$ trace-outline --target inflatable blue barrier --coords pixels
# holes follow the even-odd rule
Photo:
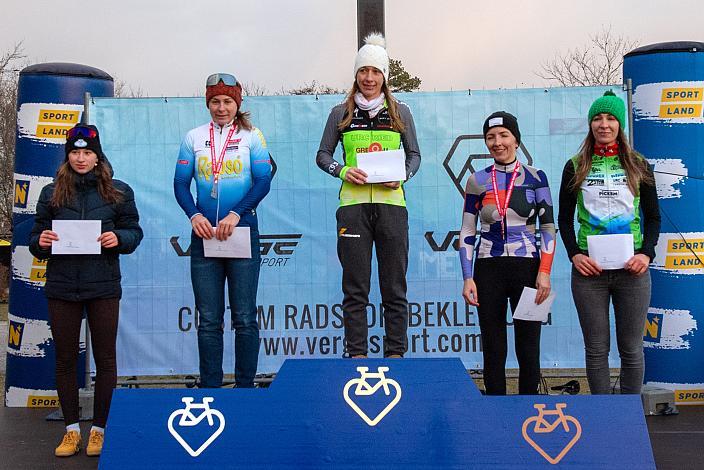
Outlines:
[[[58,406],[54,377],[55,358],[53,342],[48,322],[47,302],[43,292],[47,263],[34,258],[28,250],[29,237],[38,198],[43,187],[51,182],[58,167],[65,157],[64,147],[66,131],[82,120],[85,91],[94,96],[113,96],[113,79],[106,73],[93,67],[63,63],[45,63],[26,67],[20,73],[18,85],[18,114],[14,182],[12,268],[10,284],[9,317],[10,332],[7,359],[7,373],[5,387],[5,405],[15,407]],[[83,370],[84,360],[82,351],[78,367]],[[84,382],[84,374],[80,372],[80,384]],[[80,350],[86,351],[83,343]]]
[[[654,168],[662,218],[661,232],[652,269],[652,297],[644,334],[645,356],[645,383],[674,390],[677,404],[704,404],[704,309],[704,211],[700,208],[704,196],[704,61],[704,42],[671,42],[640,47],[626,55],[624,61],[624,77],[633,81],[634,148],[646,156]]]
[[[156,468],[378,468],[393,469],[426,468],[549,468],[557,464],[573,469],[616,468],[644,470],[655,467],[639,396],[529,396],[481,397],[459,359],[389,359],[355,360],[287,360],[269,389],[205,389],[115,390],[99,468],[151,467]]]

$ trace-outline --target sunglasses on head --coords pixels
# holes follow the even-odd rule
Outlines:
[[[209,76],[206,80],[206,87],[217,85],[221,81],[228,86],[234,86],[237,84],[237,80],[234,75],[229,74],[225,73],[216,73]]]
[[[80,138],[96,138],[98,134],[96,130],[88,127],[77,126],[72,128],[67,131],[67,139]]]

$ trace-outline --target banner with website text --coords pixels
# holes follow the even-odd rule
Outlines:
[[[594,99],[602,95],[606,87],[587,87],[400,94],[399,98],[410,106],[415,120],[422,157],[420,171],[405,187],[408,205],[410,241],[408,283],[410,320],[408,357],[460,357],[468,369],[482,368],[481,339],[476,310],[467,306],[461,297],[462,279],[457,248],[463,202],[462,189],[470,173],[489,165],[488,154],[481,135],[484,120],[492,111],[505,110],[517,115],[522,136],[520,160],[546,171],[556,207],[562,169],[567,159],[576,153],[587,132],[587,110]],[[293,96],[245,97],[243,108],[251,112],[254,124],[262,130],[277,167],[271,191],[258,208],[262,260],[258,299],[261,332],[259,372],[276,372],[286,358],[339,357],[343,351],[341,269],[337,258],[335,213],[340,182],[316,167],[315,156],[328,113],[343,97],[339,96]],[[123,289],[118,346],[119,375],[197,374],[197,319],[190,280],[189,256],[190,224],[173,197],[173,176],[179,145],[188,130],[210,120],[203,98],[95,99],[90,109],[91,120],[99,126],[104,150],[114,167],[116,177],[129,183],[134,189],[145,237],[135,254],[122,257]],[[557,297],[541,337],[541,361],[544,368],[584,368],[583,339],[570,291],[570,264],[559,240],[551,279]],[[370,355],[379,357],[383,349],[383,314],[374,265],[369,309]],[[233,332],[226,330],[225,373],[233,372]],[[516,367],[512,330],[509,326],[509,367]],[[617,350],[613,333],[611,364],[617,365]]]

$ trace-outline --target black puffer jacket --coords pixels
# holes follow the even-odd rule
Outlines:
[[[122,293],[120,282],[121,276],[118,255],[133,253],[144,236],[139,224],[139,215],[135,204],[133,191],[125,182],[113,179],[114,187],[123,193],[123,201],[117,204],[105,203],[98,192],[96,173],[91,172],[77,177],[76,196],[70,204],[57,208],[49,205],[55,188],[53,183],[43,188],[38,201],[34,225],[31,232],[29,249],[32,254],[40,259],[48,259],[46,283],[44,290],[47,297],[70,301],[106,298],[120,298]],[[50,249],[46,250],[39,246],[39,237],[43,230],[51,230],[52,220],[102,220],[101,233],[111,231],[115,233],[118,239],[117,247],[107,249],[103,248],[101,255],[52,255]]]

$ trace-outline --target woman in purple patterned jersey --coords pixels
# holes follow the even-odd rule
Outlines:
[[[463,296],[467,303],[477,307],[481,332],[484,363],[484,381],[487,395],[506,395],[505,365],[507,354],[507,328],[506,315],[508,302],[515,309],[525,286],[537,288],[535,302],[541,304],[550,293],[550,273],[555,247],[555,233],[552,201],[547,179],[543,171],[521,163],[515,157],[521,138],[517,120],[510,112],[498,111],[486,118],[483,129],[485,143],[494,161],[492,165],[471,175],[467,183],[460,240],[460,254],[464,281]],[[519,394],[537,394],[540,377],[540,322],[515,319],[514,326],[516,355],[519,365]],[[475,248],[478,220],[481,227],[480,244]],[[536,240],[536,221],[539,225],[541,241]]]

